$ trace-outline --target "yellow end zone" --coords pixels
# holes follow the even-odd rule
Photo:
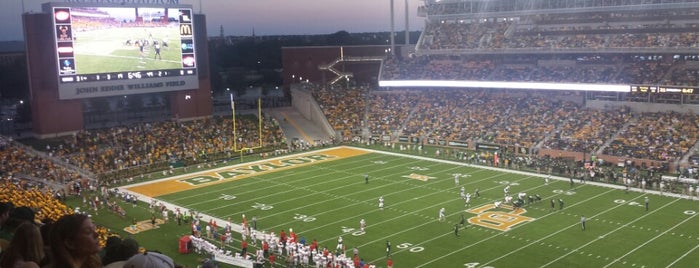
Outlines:
[[[359,149],[343,147],[329,149],[259,161],[230,166],[194,173],[187,174],[156,181],[139,184],[134,186],[126,187],[127,190],[151,197],[174,193],[187,190],[241,179],[257,175],[269,173],[324,162],[355,156],[363,155],[371,152]]]

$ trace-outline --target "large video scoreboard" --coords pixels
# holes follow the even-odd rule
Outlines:
[[[59,99],[75,99],[194,89],[198,88],[198,81],[195,50],[195,30],[192,10],[190,5],[167,5],[92,3],[48,3],[43,6],[45,12],[50,13],[52,18],[53,46],[55,48],[59,95]]]

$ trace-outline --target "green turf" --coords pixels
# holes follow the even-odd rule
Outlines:
[[[397,267],[462,267],[477,263],[476,267],[690,267],[699,262],[699,218],[694,215],[698,202],[646,193],[633,192],[578,183],[572,190],[568,182],[554,180],[546,185],[541,177],[470,167],[465,165],[377,153],[359,156],[264,174],[253,177],[158,197],[158,199],[223,219],[230,217],[238,223],[244,213],[249,220],[256,215],[258,230],[286,230],[290,228],[308,240],[317,239],[320,245],[334,250],[338,236],[343,236],[347,248],[358,246],[361,258],[385,268],[385,242],[391,240],[393,259]],[[480,188],[481,197],[472,199],[470,209],[502,199],[504,186],[511,183],[511,193],[523,192],[542,195],[543,201],[527,205],[524,215],[535,220],[517,225],[505,232],[470,224],[459,232],[460,237],[454,236],[454,224],[459,223],[462,212],[468,218],[477,216],[464,210],[464,202],[459,197],[459,187],[463,185],[468,193]],[[160,231],[150,231],[135,235],[165,252],[171,252],[178,261],[192,266],[193,254],[181,256],[174,253],[177,237],[188,232],[190,228],[170,223]],[[565,200],[564,210],[550,209],[550,198]],[[433,177],[425,181],[402,177],[412,173]],[[439,222],[436,215],[441,207],[447,210],[446,222]],[[460,180],[460,186],[455,186],[453,173],[470,174]],[[367,232],[358,232],[360,218],[367,221]],[[588,218],[586,231],[580,229],[580,214]],[[385,210],[378,210],[378,196],[386,198]],[[642,204],[645,196],[650,197],[650,209],[647,213]],[[238,250],[240,235],[233,235],[236,239],[229,249]],[[365,183],[363,174],[370,174],[369,184]]]
[[[178,28],[170,27],[162,27],[148,31],[143,28],[114,28],[81,32],[77,35],[74,43],[75,49],[76,69],[81,74],[150,70],[177,69],[182,68],[180,44]],[[154,49],[152,44],[144,47],[144,53],[140,54],[139,47],[133,44],[137,39],[156,40],[160,42],[167,39],[168,47],[161,48],[161,58],[156,59]],[[131,40],[131,45],[126,44],[126,40]]]

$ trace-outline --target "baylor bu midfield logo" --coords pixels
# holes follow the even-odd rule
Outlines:
[[[467,212],[472,213],[477,215],[468,219],[469,224],[477,225],[502,231],[508,231],[516,225],[534,220],[534,218],[520,215],[526,212],[524,208],[513,209],[513,207],[508,205],[501,205],[500,208],[496,208],[494,204],[487,204],[479,207],[467,210]],[[509,212],[502,211],[502,209],[509,209]]]

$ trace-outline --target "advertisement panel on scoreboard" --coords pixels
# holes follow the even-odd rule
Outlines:
[[[70,99],[100,97],[191,89],[198,88],[198,81],[195,50],[195,29],[191,7],[171,6],[90,6],[85,4],[71,5],[53,3],[49,10],[52,14],[54,38],[57,57],[59,99]]]

